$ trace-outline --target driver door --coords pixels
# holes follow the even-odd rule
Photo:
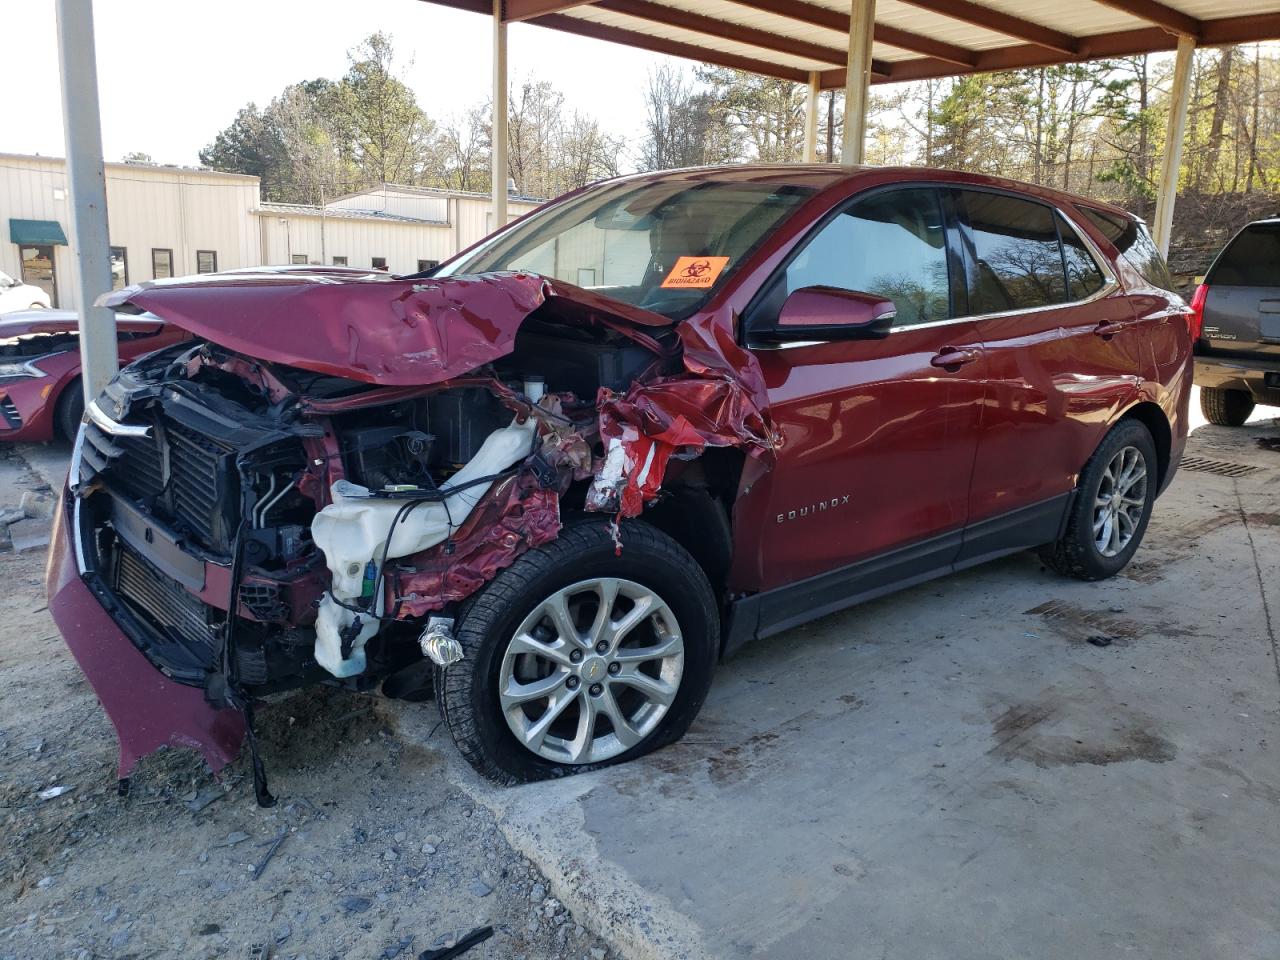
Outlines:
[[[734,526],[759,538],[753,543],[740,541],[736,579],[765,590],[855,565],[850,593],[866,587],[866,577],[896,584],[952,563],[959,550],[977,447],[985,383],[985,357],[973,322],[952,317],[965,314],[958,244],[942,194],[929,186],[883,190],[851,201],[814,230],[747,313],[753,350],[764,372],[774,420],[784,439],[775,464],[738,502],[737,515],[755,520]],[[781,336],[775,323],[783,300],[796,289],[819,285],[861,291],[894,300],[898,312],[890,332],[881,339],[835,339],[823,342],[767,342]]]

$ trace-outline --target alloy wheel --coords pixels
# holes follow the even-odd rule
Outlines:
[[[550,594],[525,618],[506,647],[499,673],[499,700],[506,722],[517,739],[535,754],[558,763],[582,764],[606,761],[637,745],[657,727],[678,693],[686,656],[679,626],[668,604],[649,588],[626,579],[601,577],[581,581]]]
[[[1147,465],[1142,452],[1135,446],[1126,446],[1115,454],[1103,475],[1096,495],[1093,516],[1093,532],[1097,549],[1102,556],[1112,558],[1122,552],[1132,540],[1143,517],[1147,495]]]

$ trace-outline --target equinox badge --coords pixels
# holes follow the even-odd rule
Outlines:
[[[799,509],[777,514],[777,523],[794,520],[841,506],[849,504],[849,495],[844,495],[815,503]]]

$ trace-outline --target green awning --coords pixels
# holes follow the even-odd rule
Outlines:
[[[11,243],[25,245],[67,245],[68,241],[59,223],[55,221],[10,218],[9,222]]]

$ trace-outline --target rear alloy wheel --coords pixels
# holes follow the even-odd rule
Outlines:
[[[1211,424],[1226,426],[1241,426],[1247,421],[1255,407],[1255,402],[1251,394],[1244,390],[1226,389],[1202,387],[1200,391],[1200,402],[1202,413]]]
[[[1041,549],[1040,554],[1046,565],[1061,573],[1088,581],[1101,580],[1115,575],[1126,566],[1140,544],[1149,520],[1158,486],[1158,464],[1154,442],[1148,429],[1138,420],[1127,419],[1121,421],[1108,433],[1080,475],[1064,534],[1060,540]]]
[[[566,775],[637,757],[682,737],[706,698],[719,648],[719,618],[714,595],[701,568],[681,545],[644,522],[623,522],[620,553],[605,522],[581,522],[564,527],[557,539],[524,554],[469,600],[460,613],[455,634],[465,653],[462,660],[436,672],[437,703],[460,751],[482,775],[499,782],[516,783]]]

